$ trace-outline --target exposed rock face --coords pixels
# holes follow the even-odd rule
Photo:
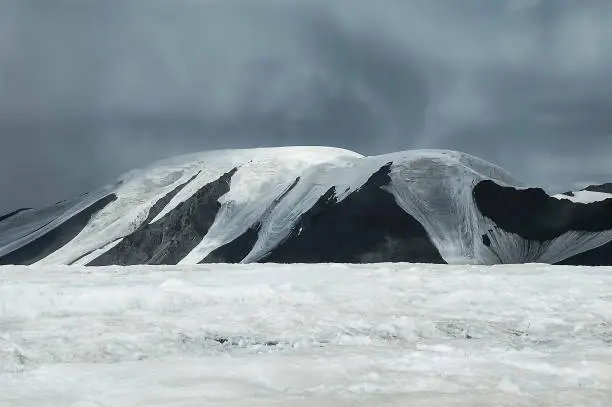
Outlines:
[[[151,208],[147,217],[143,224],[151,223],[163,210],[178,193],[188,184],[196,178],[199,174],[199,172],[193,176],[186,182],[179,185],[163,197],[156,202]]]
[[[130,172],[113,185],[43,209],[19,210],[0,216],[0,264],[78,264],[101,265],[174,264],[257,262],[300,263],[333,262],[358,263],[383,262],[412,262],[470,264],[541,262],[557,264],[612,265],[612,184],[592,185],[582,190],[551,196],[539,188],[527,188],[498,166],[466,154],[441,150],[417,150],[367,157],[349,151],[322,147],[292,147],[198,153],[159,163],[143,171]]]
[[[594,249],[586,251],[570,257],[555,264],[562,265],[575,265],[598,266],[612,266],[612,242],[610,242]]]
[[[230,188],[230,179],[237,169],[235,168],[202,188],[189,199],[181,203],[168,214],[156,222],[152,223],[145,222],[134,232],[126,237],[117,245],[88,264],[94,266],[108,265],[165,264],[176,264],[194,248],[205,235],[212,224],[221,205],[218,201],[220,197],[227,193]],[[162,198],[165,202],[170,200],[167,196]],[[169,194],[177,194],[176,190]],[[149,216],[150,220],[156,216]]]
[[[14,264],[29,265],[43,258],[57,250],[77,236],[87,224],[95,213],[99,211],[111,202],[117,199],[116,194],[112,194],[98,200],[90,206],[76,214],[62,224],[22,247],[0,258],[0,264]],[[21,211],[13,212],[14,215]]]
[[[585,191],[598,192],[612,194],[612,183],[604,183],[606,184],[595,185],[591,185],[584,188]]]
[[[228,243],[219,247],[206,256],[200,263],[239,263],[245,258],[252,249],[259,237],[259,233],[261,226],[260,222],[249,227],[246,232],[242,233],[240,236]],[[287,189],[279,196],[273,200],[262,216],[262,218],[269,216],[272,210],[281,202],[283,198],[295,188],[301,179],[298,176]]]
[[[475,202],[480,212],[485,216],[491,219],[500,227],[508,232],[515,233],[528,240],[545,241],[555,238],[569,231],[596,232],[612,229],[612,199],[589,203],[577,203],[569,200],[552,198],[539,188],[519,189],[501,186],[492,181],[482,181],[474,187],[474,194]]]
[[[482,214],[495,222],[497,226],[508,232],[517,234],[526,240],[526,246],[534,241],[546,243],[551,240],[569,232],[588,232],[592,233],[608,231],[612,229],[612,198],[588,203],[574,202],[567,199],[557,199],[549,196],[540,188],[519,189],[500,186],[491,181],[483,181],[474,187],[475,203]],[[612,242],[569,257],[554,264],[566,265],[612,265]],[[607,192],[609,183],[602,186],[593,186],[583,189],[593,192]],[[488,246],[491,242],[489,236],[483,234],[483,243]],[[571,191],[563,194],[572,197],[576,195]]]
[[[341,202],[337,201],[334,188],[329,189],[310,210],[303,214],[284,241],[260,261],[265,262],[292,263],[340,262],[357,263],[388,261],[406,261],[440,263],[444,262],[436,248],[429,239],[425,230],[416,220],[398,207],[392,194],[383,189],[389,181],[390,162],[371,176],[364,185]],[[157,222],[149,223],[159,212],[150,215],[140,228],[123,239],[121,243],[90,263],[92,265],[176,264],[202,239],[212,224],[220,207],[219,198],[229,191],[235,169],[204,187]],[[209,254],[201,263],[222,262],[239,262],[250,252],[258,237],[259,225],[255,225],[237,238]],[[163,199],[166,203],[170,200],[166,195]]]
[[[231,242],[224,245],[216,249],[204,258],[200,263],[238,263],[242,261],[250,251],[258,239],[259,225],[252,227]]]
[[[408,261],[412,262],[445,263],[437,249],[430,240],[422,225],[398,206],[392,194],[382,189],[390,183],[389,173],[391,162],[372,175],[362,187],[340,202],[337,201],[335,188],[329,189],[310,210],[303,214],[289,236],[275,249],[260,261],[267,262],[311,263],[326,262],[360,263]]]

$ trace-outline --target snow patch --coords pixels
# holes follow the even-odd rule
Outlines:
[[[603,201],[612,198],[612,194],[605,193],[585,190],[578,191],[572,192],[573,196],[562,194],[553,195],[554,198],[561,199],[569,200],[578,203],[590,203]]]

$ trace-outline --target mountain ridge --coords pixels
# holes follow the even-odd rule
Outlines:
[[[588,187],[581,191],[550,196],[543,189],[525,186],[500,167],[468,154],[447,150],[412,150],[368,157],[348,150],[329,147],[280,147],[254,149],[210,151],[171,158],[123,175],[114,184],[48,208],[17,211],[0,218],[0,264],[193,264],[211,262],[382,262],[391,261],[466,264],[526,263],[612,264],[612,252],[605,248],[612,244],[612,196],[605,185]],[[74,225],[68,233],[60,233],[68,224]]]

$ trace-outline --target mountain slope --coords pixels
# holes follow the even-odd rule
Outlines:
[[[24,210],[0,218],[0,264],[80,264],[84,265],[175,264],[195,264],[205,262],[366,262],[396,261],[471,264],[518,263],[533,262],[581,264],[612,264],[612,197],[604,187],[591,186],[584,190],[550,197],[539,188],[527,188],[499,167],[464,153],[440,150],[415,150],[368,157],[347,150],[325,147],[285,147],[277,148],[204,152],[162,161],[148,168],[126,174],[114,184],[92,193],[42,210]]]

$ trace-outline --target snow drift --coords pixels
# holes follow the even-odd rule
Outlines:
[[[199,407],[203,406],[242,407],[393,407],[417,406],[422,407],[608,407],[612,405],[612,269],[539,265],[463,266],[404,264],[324,265],[225,264],[176,266],[84,267],[48,266],[2,266],[0,275],[0,407]]]
[[[417,150],[367,157],[351,151],[326,147],[286,147],[203,152],[162,161],[148,168],[125,174],[114,184],[72,200],[39,210],[23,209],[0,217],[0,264],[56,264],[107,265],[279,262],[328,262],[361,263],[393,261],[468,264],[523,263],[530,262],[594,265],[612,265],[612,187],[608,184],[550,197],[540,188],[528,188],[502,169],[481,159],[460,152],[439,150]]]

